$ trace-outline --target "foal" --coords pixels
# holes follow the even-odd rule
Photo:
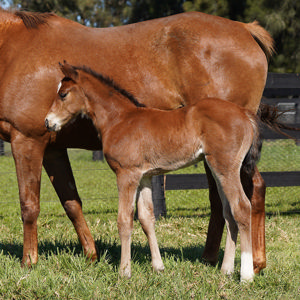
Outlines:
[[[137,199],[139,220],[149,242],[154,270],[159,271],[164,269],[155,234],[151,186],[151,176],[160,174],[188,166],[205,159],[215,178],[222,201],[227,230],[225,253],[221,269],[225,274],[231,274],[234,270],[234,260],[237,235],[239,229],[241,244],[241,281],[252,280],[254,275],[253,268],[251,234],[251,204],[243,190],[240,179],[240,171],[242,164],[252,163],[257,157],[258,132],[255,117],[246,110],[230,102],[216,99],[207,99],[199,101],[196,105],[171,111],[165,111],[143,107],[132,95],[121,89],[111,80],[85,67],[74,67],[66,63],[60,67],[65,76],[59,86],[58,95],[44,121],[48,129],[58,131],[67,123],[79,114],[84,114],[91,118],[102,140],[104,154],[109,165],[116,175],[119,194],[118,227],[121,243],[121,254],[120,275],[131,277],[131,235],[133,227],[134,207]]]

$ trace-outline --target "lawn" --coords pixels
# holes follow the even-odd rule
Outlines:
[[[93,162],[91,153],[83,150],[70,150],[71,161],[79,192],[83,201],[83,209],[86,219],[100,251],[100,260],[96,263],[91,263],[85,259],[75,231],[60,205],[47,177],[43,171],[41,194],[41,213],[38,221],[39,233],[39,263],[31,269],[21,268],[23,231],[18,200],[18,192],[13,160],[9,155],[0,157],[0,177],[1,184],[0,193],[0,299],[233,299],[300,299],[300,187],[278,188],[267,188],[266,211],[267,268],[250,284],[239,284],[240,252],[238,246],[236,261],[236,270],[232,277],[221,275],[220,268],[225,242],[223,237],[220,253],[219,264],[215,267],[205,265],[201,261],[210,213],[207,190],[166,191],[167,217],[156,222],[156,232],[166,270],[160,274],[153,273],[151,269],[150,252],[146,238],[139,223],[135,220],[132,241],[132,278],[128,280],[118,277],[118,267],[120,260],[120,245],[116,222],[118,201],[114,174],[109,170],[105,162]],[[265,143],[259,169],[263,171],[300,171],[300,148],[292,142],[279,142]],[[184,173],[192,173],[203,172],[202,164],[179,172]]]

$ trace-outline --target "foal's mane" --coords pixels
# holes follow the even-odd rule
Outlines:
[[[57,16],[53,13],[47,13],[33,12],[21,11],[17,11],[13,13],[15,14],[14,15],[21,19],[26,27],[26,28],[31,29],[33,28],[36,29],[41,25],[47,24],[50,17]]]
[[[91,75],[101,82],[108,86],[113,88],[116,91],[131,101],[135,106],[140,107],[145,107],[145,105],[139,102],[131,93],[126,90],[122,88],[116,83],[115,84],[114,80],[107,76],[101,75],[103,74],[98,73],[90,68],[86,66],[78,66],[73,68],[75,68],[75,70],[79,70]]]

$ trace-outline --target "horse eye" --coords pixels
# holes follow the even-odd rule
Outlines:
[[[64,99],[67,95],[69,93],[66,92],[64,93],[60,93],[59,95],[61,99]]]

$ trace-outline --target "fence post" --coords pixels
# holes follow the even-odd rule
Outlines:
[[[92,156],[93,161],[97,161],[98,160],[103,161],[104,157],[103,155],[103,151],[93,151],[93,158]]]
[[[153,202],[155,219],[159,219],[159,217],[166,217],[167,209],[166,211],[165,194],[165,190],[164,185],[165,187],[164,180],[165,176],[164,175],[161,175],[157,176],[153,176],[152,179],[152,198]]]
[[[0,139],[0,156],[3,156],[5,154],[4,151],[4,141]]]

